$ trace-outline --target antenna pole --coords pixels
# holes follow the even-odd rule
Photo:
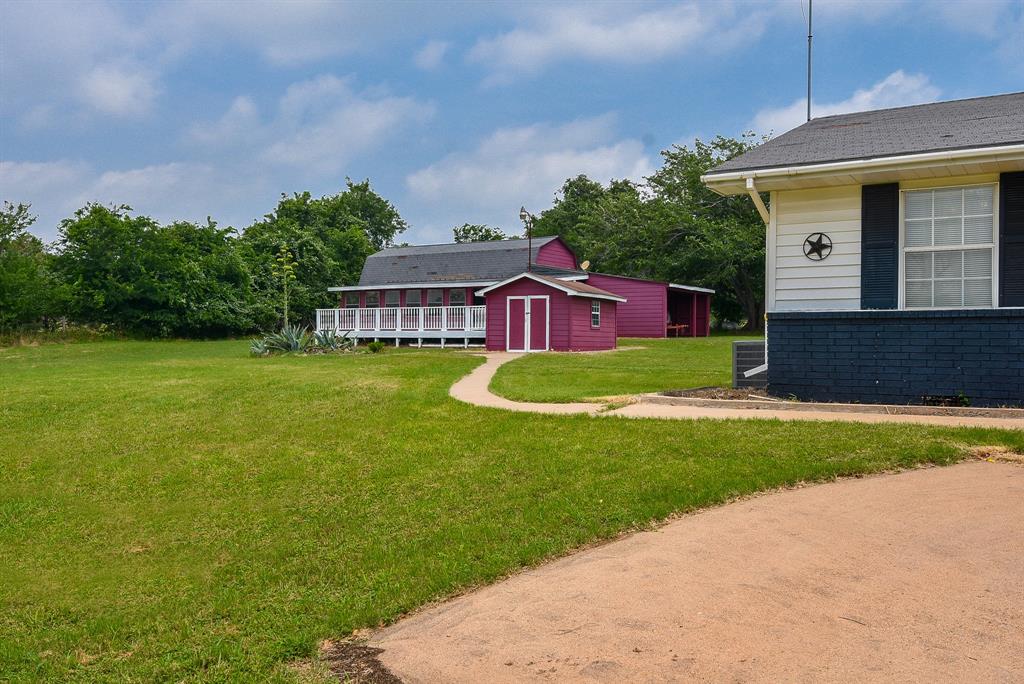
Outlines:
[[[526,221],[526,226],[528,242],[528,250],[527,257],[528,255],[527,273],[532,272],[532,216]]]
[[[811,105],[812,83],[812,22],[813,0],[808,0],[808,24],[807,49],[807,121],[811,121]]]

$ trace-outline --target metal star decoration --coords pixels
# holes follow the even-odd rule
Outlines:
[[[823,260],[828,257],[832,249],[832,240],[825,234],[820,232],[811,235],[806,238],[803,245],[803,252],[808,259],[815,260]]]

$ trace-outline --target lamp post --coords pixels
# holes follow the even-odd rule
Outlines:
[[[533,217],[523,206],[521,208],[519,216],[521,220],[525,225],[528,242],[528,256],[527,272],[532,272],[532,229]]]

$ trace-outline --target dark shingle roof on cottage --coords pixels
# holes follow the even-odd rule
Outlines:
[[[738,171],[813,164],[962,149],[970,149],[1024,143],[1024,92],[816,118],[796,128],[712,169],[707,176]]]
[[[359,286],[413,283],[476,282],[500,281],[526,270],[529,244],[525,239],[387,248],[367,258],[359,282]],[[532,263],[536,261],[540,248],[559,238],[551,236],[533,239]],[[547,266],[539,266],[534,269],[550,275],[572,275],[580,272]]]

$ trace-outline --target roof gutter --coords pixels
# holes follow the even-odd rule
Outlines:
[[[473,281],[441,281],[398,283],[328,287],[327,292],[346,292],[376,290],[409,289],[432,289],[477,287],[490,285],[498,281],[492,280],[475,280]]]
[[[1024,143],[999,146],[870,158],[866,159],[772,168],[742,170],[731,172],[703,174],[700,179],[713,190],[711,183],[743,181],[758,178],[764,179],[795,176],[818,173],[841,172],[855,170],[864,170],[915,163],[942,162],[952,162],[966,160],[978,157],[1000,157],[1024,154]]]

